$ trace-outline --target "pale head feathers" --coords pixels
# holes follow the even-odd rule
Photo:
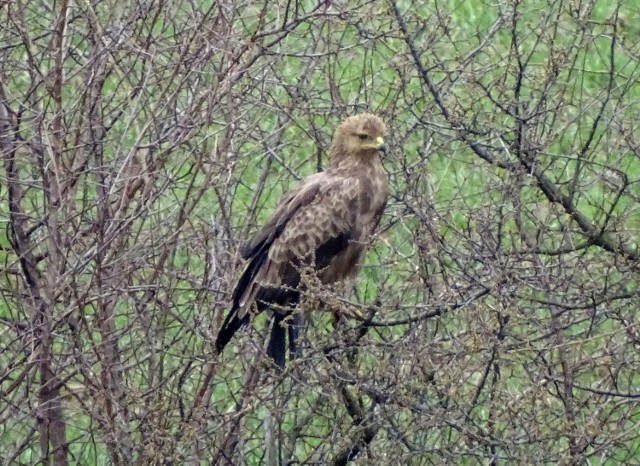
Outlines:
[[[340,161],[351,156],[372,157],[376,155],[378,151],[385,151],[384,136],[386,132],[386,126],[380,117],[367,113],[363,113],[346,118],[335,131],[330,151],[330,165],[334,165]]]

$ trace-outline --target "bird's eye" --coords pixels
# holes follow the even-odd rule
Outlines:
[[[369,137],[365,134],[357,134],[357,135],[361,140],[365,140]]]

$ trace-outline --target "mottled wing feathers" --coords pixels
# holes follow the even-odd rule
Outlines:
[[[314,200],[302,209],[298,210],[291,218],[286,227],[275,241],[269,251],[269,259],[278,262],[288,261],[295,257],[304,257],[316,252],[324,243],[343,234],[351,232],[355,226],[358,204],[357,185],[359,181],[352,179],[338,179],[322,187]],[[321,260],[317,256],[316,261]]]
[[[345,250],[357,229],[356,216],[358,205],[358,181],[353,179],[338,179],[327,177],[320,177],[314,185],[315,197],[305,197],[306,203],[299,202],[295,209],[283,216],[288,221],[274,224],[273,230],[266,235],[264,227],[259,234],[265,236],[256,245],[261,244],[268,249],[267,258],[254,276],[253,282],[246,288],[239,302],[241,317],[247,311],[247,307],[255,300],[271,302],[282,305],[287,305],[286,299],[278,299],[282,288],[296,288],[299,283],[299,268],[306,265],[311,265],[322,275],[322,269],[328,266],[334,257]]]
[[[261,245],[270,244],[283,230],[287,223],[300,207],[310,203],[316,196],[321,186],[316,180],[319,176],[315,175],[306,180],[300,185],[287,193],[281,201],[270,219],[256,234],[253,238],[242,247],[241,252],[242,257],[247,259],[255,254],[259,249]]]

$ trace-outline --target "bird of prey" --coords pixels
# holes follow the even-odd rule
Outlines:
[[[379,152],[387,152],[383,137],[387,129],[382,120],[373,114],[364,113],[346,118],[335,132],[330,149],[330,157],[326,170],[306,178],[283,197],[272,216],[257,233],[241,250],[242,257],[249,261],[233,292],[230,312],[226,317],[216,340],[216,350],[220,354],[237,330],[249,321],[252,316],[268,308],[273,313],[273,319],[267,353],[280,368],[285,366],[287,334],[291,353],[295,354],[296,318],[292,317],[293,307],[298,303],[302,286],[300,274],[310,270],[324,285],[354,277],[360,268],[367,241],[379,222],[388,198],[388,180],[382,165]]]

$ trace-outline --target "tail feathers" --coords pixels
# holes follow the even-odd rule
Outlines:
[[[215,345],[217,353],[220,354],[236,332],[239,329],[244,325],[249,322],[250,316],[248,313],[240,319],[238,316],[238,309],[234,307],[227,316],[220,331],[217,336]]]
[[[296,314],[293,319],[285,315],[274,313],[269,340],[267,348],[267,354],[281,370],[285,368],[286,357],[287,337],[289,341],[289,359],[294,360],[297,354],[298,318]],[[232,338],[238,329],[249,322],[250,318],[249,313],[242,318],[238,317],[237,309],[233,309],[228,315],[217,337],[215,344],[217,353],[220,354]],[[287,318],[287,322],[283,321]]]
[[[299,315],[295,313],[293,317],[279,314],[274,314],[273,319],[270,336],[267,348],[267,355],[273,360],[277,367],[281,369],[285,368],[286,356],[286,349],[287,337],[289,342],[289,359],[294,360],[297,354],[297,341],[299,321]]]
[[[276,313],[273,318],[272,327],[267,349],[267,354],[281,370],[285,367],[286,353],[286,330],[282,324],[285,317]]]
[[[268,308],[272,304],[294,306],[299,298],[299,293],[296,289],[299,279],[299,275],[293,267],[286,274],[285,284],[289,286],[288,290],[277,287],[262,287],[257,280],[258,274],[264,272],[263,267],[268,257],[268,244],[264,243],[255,251],[253,257],[243,272],[232,295],[232,307],[223,324],[216,339],[216,351],[220,354],[239,329],[250,321],[251,313],[244,310],[244,306],[252,306],[255,301],[257,314]],[[290,358],[294,360],[297,347],[296,342],[298,333],[299,315],[295,313],[293,317],[273,311],[273,321],[267,349],[267,354],[280,369],[284,368],[286,359],[287,336],[288,337]],[[243,317],[238,317],[241,312]]]

